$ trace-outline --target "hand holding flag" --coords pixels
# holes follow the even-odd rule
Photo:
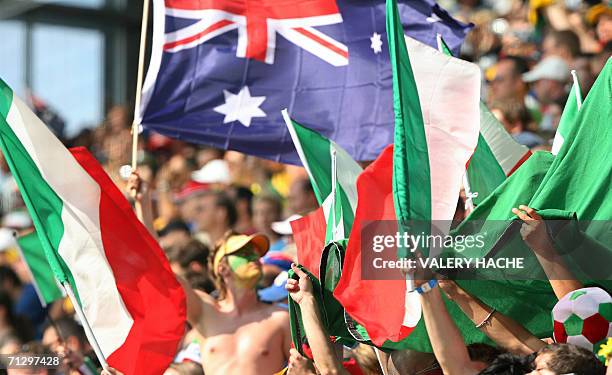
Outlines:
[[[149,193],[148,183],[147,185],[141,178],[137,171],[135,171],[130,174],[126,186],[126,190],[129,194],[131,198],[138,202],[142,201],[143,197]]]
[[[513,207],[512,212],[523,221],[520,231],[520,233],[525,243],[533,250],[537,257],[540,264],[544,270],[553,289],[556,295],[559,299],[574,290],[582,288],[583,286],[572,273],[563,259],[557,252],[549,235],[545,221],[534,209],[525,205],[519,205],[519,209]]]
[[[305,298],[313,298],[313,287],[308,275],[298,267],[292,263],[291,268],[295,274],[298,278],[297,280],[293,278],[289,278],[286,284],[286,288],[289,293],[290,297],[299,305]]]
[[[519,208],[512,208],[512,212],[520,219],[523,221],[520,231],[522,237],[526,244],[533,250],[537,252],[542,250],[549,249],[552,245],[551,241],[546,229],[546,226],[542,218],[534,209],[524,205],[519,205]]]
[[[419,250],[415,250],[413,253],[413,259],[415,260],[413,268],[405,269],[407,268],[402,269],[402,273],[405,275],[406,279],[411,281],[415,289],[406,292],[411,293],[416,293],[416,289],[422,285],[437,277],[430,267],[424,267],[424,259],[423,253]]]

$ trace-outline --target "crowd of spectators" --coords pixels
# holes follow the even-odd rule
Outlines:
[[[308,277],[293,265],[298,278],[289,280],[287,275],[297,257],[289,221],[318,209],[318,203],[303,168],[276,163],[232,151],[224,151],[171,139],[161,135],[146,132],[139,138],[137,178],[125,167],[131,160],[130,108],[114,105],[100,125],[63,140],[67,146],[84,146],[94,154],[117,185],[135,205],[138,214],[166,253],[172,269],[191,293],[189,298],[202,298],[205,306],[235,292],[231,272],[223,271],[224,258],[216,256],[222,248],[226,257],[245,248],[229,248],[227,244],[242,235],[249,245],[257,241],[256,233],[264,234],[268,242],[260,260],[262,276],[253,287],[261,301],[280,310],[269,310],[269,314],[288,324],[287,317],[277,312],[286,310],[289,297],[299,304],[312,354],[308,359],[293,349],[283,357],[291,374],[333,374],[350,372],[356,374],[491,374],[603,374],[606,370],[591,351],[572,345],[551,343],[550,339],[521,336],[520,345],[510,346],[507,341],[508,321],[496,314],[484,330],[497,345],[465,345],[443,303],[442,293],[473,308],[476,302],[451,282],[443,282],[422,297],[425,318],[434,350],[434,354],[405,351],[384,353],[362,344],[354,348],[339,348],[332,343],[324,331]],[[475,25],[462,47],[461,57],[479,65],[483,71],[482,99],[516,141],[532,149],[549,150],[573,81],[570,71],[575,70],[582,97],[586,97],[597,76],[612,53],[612,3],[607,1],[549,0],[439,0],[440,4],[457,18]],[[30,276],[13,243],[11,230],[23,235],[32,230],[33,226],[5,161],[0,154],[0,223],[4,231],[0,231],[0,353],[61,353],[65,358],[59,374],[94,374],[98,365],[69,300],[63,299],[43,308],[40,304]],[[203,374],[206,367],[200,349],[204,344],[200,334],[212,330],[208,326],[201,329],[190,319],[191,325],[173,363],[165,374]],[[582,285],[571,281],[562,285],[553,285],[559,299]],[[516,212],[523,220],[540,223],[527,206]]]

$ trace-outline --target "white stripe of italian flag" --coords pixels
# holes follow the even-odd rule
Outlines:
[[[92,156],[84,149],[67,150],[61,143],[4,82],[0,79],[0,145],[33,220],[47,258],[58,281],[70,284],[108,364],[126,374],[161,374],[171,361],[184,331],[185,313],[185,299],[183,291],[170,269],[163,252],[135,216],[128,202]]]
[[[505,130],[503,126],[491,112],[485,104],[480,102],[480,122],[481,126],[480,131],[481,136],[486,143],[487,148],[491,151],[496,163],[506,177],[510,176],[519,166],[531,156],[531,152],[527,147],[516,142],[509,133]],[[482,146],[479,143],[478,147]]]
[[[474,205],[478,205],[486,198],[532,155],[529,149],[515,141],[490,111],[485,104],[480,102],[480,132],[477,147],[469,162],[464,183],[468,200]]]
[[[533,154],[527,147],[516,142],[481,100],[480,105],[480,132],[476,149],[469,162],[464,181],[468,202],[472,205],[478,205],[491,193],[524,162]],[[439,33],[437,39],[439,51],[451,57],[453,55]]]

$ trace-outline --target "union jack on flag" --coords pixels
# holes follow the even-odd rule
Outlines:
[[[152,56],[144,86],[141,110],[137,115],[145,128],[173,137],[225,149],[231,149],[278,161],[300,164],[280,112],[284,108],[288,108],[292,118],[337,142],[357,160],[373,160],[393,138],[392,81],[385,28],[385,0],[154,0],[154,23]],[[400,1],[400,11],[407,35],[436,47],[436,34],[440,34],[456,53],[471,25],[462,24],[452,18],[432,0]]]
[[[164,51],[175,52],[196,46],[224,33],[234,30],[238,31],[236,50],[236,57],[255,59],[273,65],[277,34],[314,55],[335,66],[348,65],[348,49],[345,45],[317,30],[315,26],[329,25],[343,22],[335,1],[331,0],[315,0],[304,2],[306,6],[296,7],[295,2],[282,0],[235,2],[219,0],[196,1],[184,0],[172,0],[166,2],[166,14],[176,17],[198,20],[196,23],[165,34]]]

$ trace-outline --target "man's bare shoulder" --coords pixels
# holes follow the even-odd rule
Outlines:
[[[265,308],[270,317],[270,319],[281,324],[289,324],[289,314],[287,310],[287,309],[280,307],[276,305],[266,305],[266,307]]]
[[[200,301],[202,308],[202,314],[199,321],[197,323],[201,334],[207,333],[206,327],[208,327],[212,324],[216,324],[221,315],[219,301],[212,296],[200,290],[196,290],[195,292],[200,299]]]

